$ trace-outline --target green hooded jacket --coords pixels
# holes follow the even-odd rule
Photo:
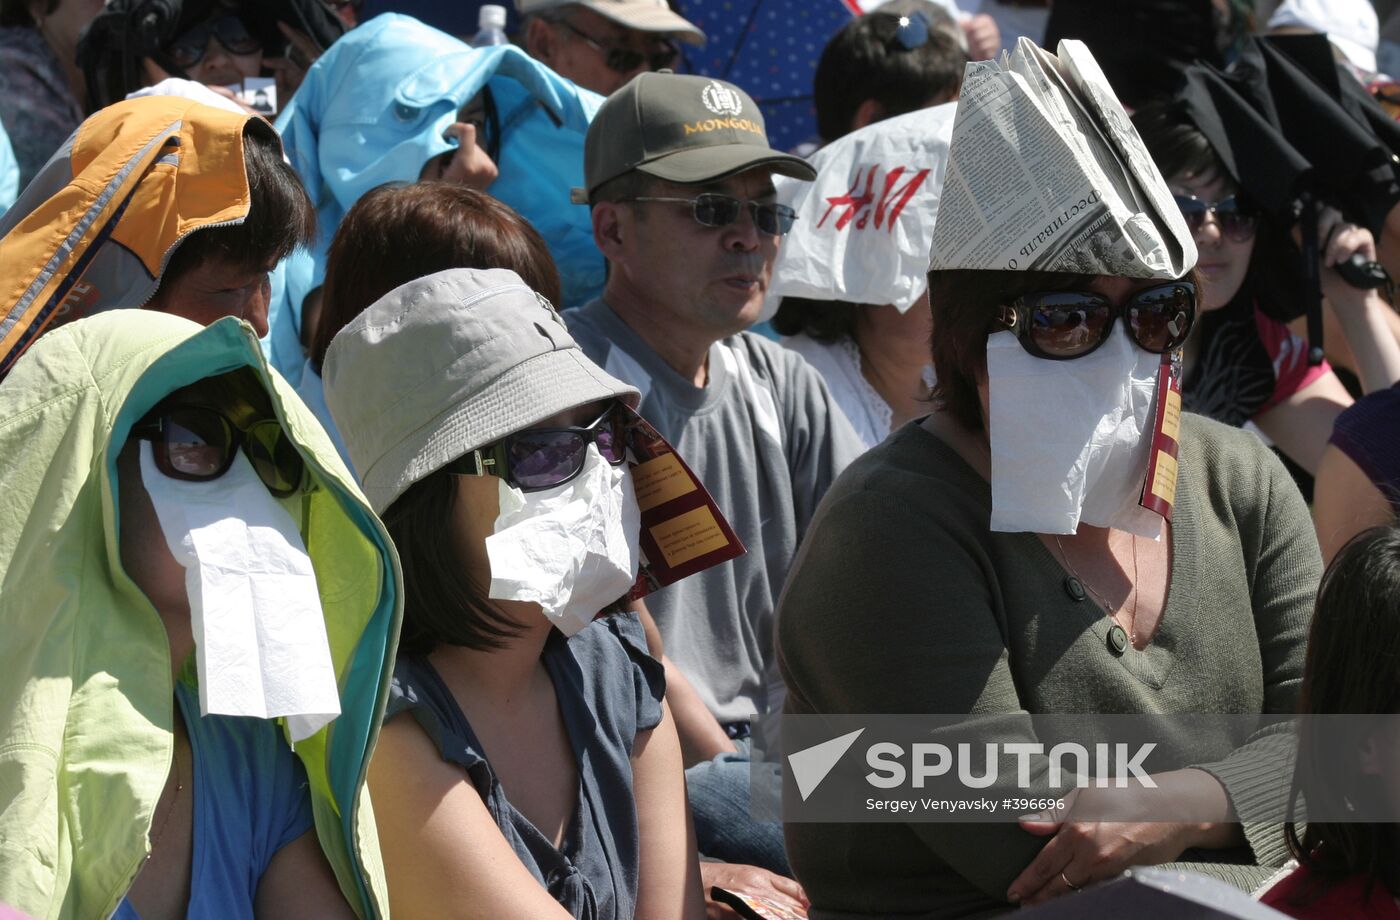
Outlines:
[[[363,918],[387,916],[387,895],[365,775],[386,701],[402,612],[401,575],[393,546],[318,422],[285,382],[268,368],[251,326],[229,317],[204,328],[181,318],[149,311],[125,310],[102,314],[56,329],[34,344],[0,386],[0,901],[38,918],[107,918],[115,910],[144,862],[154,810],[172,764],[174,704],[168,640],[155,609],[120,566],[116,459],[131,427],[166,394],[204,378],[248,366],[263,383],[280,422],[302,453],[315,485],[309,493],[282,500],[300,527],[316,571],[343,714],[294,748],[309,778],[317,835],[348,901]]]

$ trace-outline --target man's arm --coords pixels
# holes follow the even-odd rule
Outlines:
[[[709,760],[722,753],[735,752],[735,745],[702,701],[680,668],[665,655],[661,634],[644,601],[639,599],[628,606],[638,614],[647,638],[649,652],[663,664],[666,674],[666,701],[670,708],[680,742],[684,766],[689,767]]]

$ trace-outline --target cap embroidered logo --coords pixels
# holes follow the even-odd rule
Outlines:
[[[743,107],[741,98],[733,89],[717,81],[710,81],[702,91],[702,102],[710,111],[718,115],[736,116],[741,114]]]

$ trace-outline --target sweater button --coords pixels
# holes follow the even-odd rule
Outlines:
[[[1085,600],[1086,594],[1085,589],[1077,577],[1070,576],[1065,579],[1063,584],[1066,594],[1073,600],[1077,602]]]
[[[1107,634],[1106,641],[1109,650],[1116,656],[1122,656],[1125,652],[1128,645],[1128,637],[1126,631],[1119,625],[1115,623],[1110,628]]]

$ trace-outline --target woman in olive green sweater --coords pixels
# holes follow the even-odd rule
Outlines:
[[[1162,281],[1020,272],[948,270],[929,273],[934,316],[935,412],[901,430],[850,467],[830,489],[811,526],[781,602],[776,636],[789,713],[971,713],[1016,718],[1041,713],[1292,713],[1321,562],[1305,504],[1280,463],[1253,435],[1189,415],[1182,417],[1174,513],[1152,539],[1137,516],[1132,530],[1078,523],[1076,532],[1040,533],[988,522],[1012,509],[995,508],[988,377],[989,335],[1005,334],[1033,358],[1057,358],[1055,373],[1074,374],[1080,349],[1172,351],[1194,317],[1194,296],[1169,292],[1190,308],[1168,319],[1169,336],[1125,315],[1149,302]],[[1163,745],[1200,754],[1199,765],[1156,775],[1165,796],[1178,796],[1211,820],[1098,823],[1068,819],[1061,823],[790,823],[786,830],[790,861],[811,899],[814,920],[865,917],[952,917],[990,914],[1069,893],[1135,865],[1181,862],[1250,889],[1286,858],[1279,825],[1239,823],[1235,815],[1278,792],[1259,765],[1287,746],[1271,735],[1242,746],[1238,738],[1182,731]],[[1035,307],[1046,292],[1105,307],[1115,321],[1056,340],[1003,307]],[[1034,451],[1081,423],[1079,398],[1071,394],[1005,437]],[[1101,805],[1115,791],[1094,789],[1080,795]]]

